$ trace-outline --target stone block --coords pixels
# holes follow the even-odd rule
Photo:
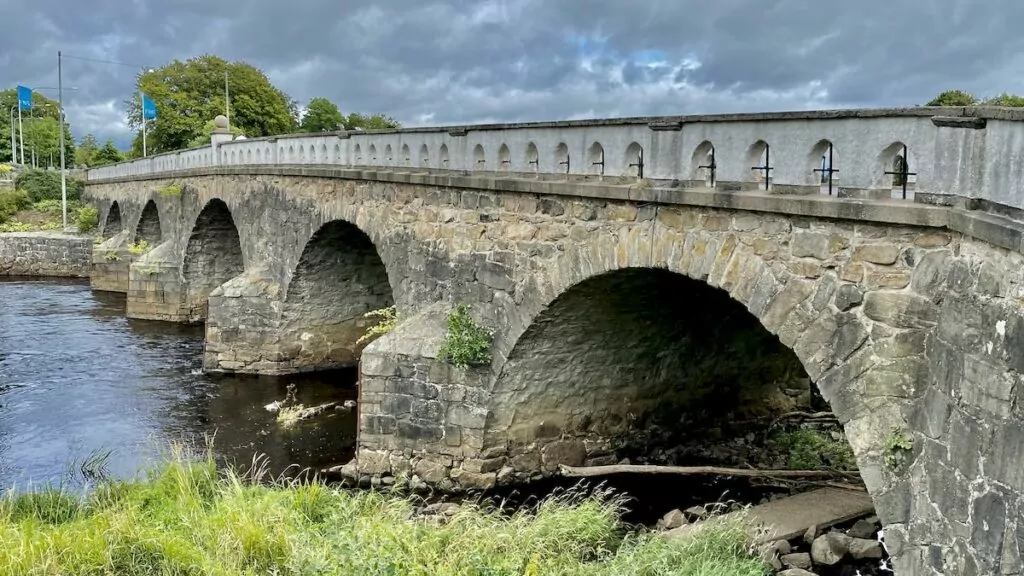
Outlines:
[[[872,320],[882,322],[894,328],[929,328],[935,325],[938,315],[938,310],[935,305],[923,297],[908,293],[886,292],[869,292],[865,298],[864,307],[864,314]]]
[[[901,247],[893,244],[868,244],[855,247],[853,253],[852,260],[856,262],[868,262],[874,264],[887,265],[891,265],[895,263],[901,251]]]
[[[797,258],[811,257],[820,260],[827,260],[831,254],[829,237],[822,233],[806,231],[797,231],[793,233],[791,244],[791,253],[792,257]]]

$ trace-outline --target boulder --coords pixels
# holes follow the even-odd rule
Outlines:
[[[790,553],[792,554],[782,555],[781,560],[783,565],[788,568],[810,569],[812,566],[812,562],[810,554],[806,553]]]
[[[846,532],[849,537],[863,539],[868,539],[873,536],[877,529],[875,525],[867,520],[862,519],[859,520]]]
[[[674,509],[663,516],[659,521],[659,525],[666,530],[670,530],[688,524],[688,521],[681,510]]]
[[[848,551],[852,558],[857,560],[866,559],[881,559],[883,556],[883,550],[880,542],[876,540],[857,538],[851,538],[847,545]]]
[[[844,534],[837,532],[830,532],[820,536],[813,541],[811,549],[811,557],[816,564],[820,564],[832,566],[840,562],[847,552],[849,543],[852,539]]]
[[[702,520],[708,517],[709,515],[706,509],[702,506],[693,506],[684,510],[684,514],[688,517],[690,521],[697,521]]]

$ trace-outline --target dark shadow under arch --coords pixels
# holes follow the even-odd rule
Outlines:
[[[284,332],[281,361],[297,370],[326,369],[354,365],[367,342],[359,343],[359,339],[377,319],[364,317],[367,312],[392,306],[394,299],[386,268],[371,239],[359,228],[349,222],[337,220],[323,225],[307,242],[288,288],[284,308]]]
[[[675,463],[695,464],[679,447],[715,434],[727,435],[735,423],[762,420],[793,410],[828,409],[796,355],[764,327],[759,320],[725,291],[665,269],[629,268],[598,275],[568,288],[539,314],[511,349],[492,390],[493,407],[484,441],[490,446],[507,445],[513,466],[520,462],[525,473],[533,462],[550,473],[560,464],[606,463],[662,449],[679,457]]]
[[[231,213],[226,204],[220,199],[213,199],[208,202],[197,218],[186,246],[183,264],[184,287],[186,291],[186,302],[189,308],[188,321],[197,322],[205,320],[207,313],[208,299],[211,292],[221,285],[244,272],[244,259],[238,232]]]
[[[102,236],[104,240],[111,238],[121,232],[123,228],[121,213],[118,202],[114,201],[108,211],[103,230],[103,234]]]
[[[162,229],[158,209],[156,204],[153,200],[149,200],[145,206],[135,231],[135,242],[145,241],[153,248],[162,241]]]

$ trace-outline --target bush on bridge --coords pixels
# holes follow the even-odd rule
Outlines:
[[[30,201],[34,203],[46,200],[55,200],[60,201],[62,197],[61,186],[61,175],[59,171],[55,171],[40,169],[26,169],[19,174],[15,181],[16,188],[23,190],[27,194]],[[68,177],[67,182],[67,198],[69,202],[79,202],[85,183],[80,179]]]
[[[441,348],[438,355],[440,359],[446,361],[459,368],[466,368],[473,365],[485,365],[490,363],[492,359],[491,350],[493,335],[490,331],[478,325],[470,314],[469,306],[465,304],[460,304],[447,315],[447,329],[444,343]]]

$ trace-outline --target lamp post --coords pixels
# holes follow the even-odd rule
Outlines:
[[[14,122],[14,111],[18,106],[16,105],[11,107],[10,112],[11,145],[12,166],[18,164],[17,159],[16,134]]]

